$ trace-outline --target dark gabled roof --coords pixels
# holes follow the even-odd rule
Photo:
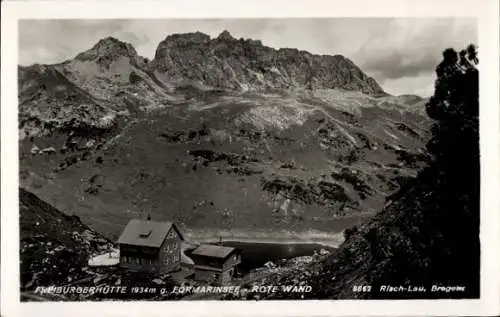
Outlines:
[[[132,218],[126,226],[118,240],[118,244],[124,244],[140,246],[155,247],[160,247],[169,231],[173,228],[177,231],[181,239],[183,239],[182,235],[173,223],[171,222],[146,221]]]
[[[201,256],[219,258],[223,259],[229,256],[232,252],[236,250],[236,248],[216,245],[206,244],[202,244],[192,252],[193,255],[197,255]]]

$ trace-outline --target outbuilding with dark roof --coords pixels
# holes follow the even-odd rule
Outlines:
[[[219,245],[207,244],[202,244],[190,253],[190,258],[194,261],[195,275],[196,280],[209,282],[215,284],[223,285],[229,283],[238,272],[237,267],[241,262],[241,250],[236,248]]]
[[[170,222],[163,222],[147,220],[131,219],[118,239],[118,243],[120,248],[120,266],[131,270],[162,274],[179,270],[181,261],[181,243],[183,236],[174,224]]]

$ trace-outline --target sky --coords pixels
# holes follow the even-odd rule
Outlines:
[[[414,94],[426,97],[432,95],[434,84],[434,70],[441,58],[441,53],[445,48],[453,47],[459,50],[471,43],[477,43],[477,27],[475,18],[320,18],[254,19],[165,19],[161,20],[149,19],[121,20],[20,20],[19,25],[19,64],[28,65],[36,63],[45,64],[57,63],[69,59],[90,48],[102,38],[110,36],[132,44],[140,55],[153,59],[158,44],[170,34],[200,31],[214,37],[226,29],[236,38],[248,38],[261,40],[264,45],[276,48],[295,48],[308,51],[314,54],[343,55],[352,60],[366,73],[373,78],[388,92],[395,95],[404,94]]]

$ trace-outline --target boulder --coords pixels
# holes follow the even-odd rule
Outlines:
[[[269,269],[276,268],[276,264],[275,264],[271,261],[269,261],[267,262],[263,265]]]
[[[87,229],[87,230],[84,231],[81,235],[81,237],[85,240],[90,240],[94,239],[95,235],[94,233]],[[73,234],[75,234],[74,232]]]
[[[90,140],[88,141],[87,141],[85,145],[87,148],[91,148],[95,143],[95,140]]]
[[[62,245],[59,246],[54,249],[55,252],[59,252],[65,249],[66,248]]]
[[[326,255],[330,253],[331,252],[327,250],[322,248],[321,250],[320,248],[319,254],[322,255]]]
[[[157,278],[158,279],[153,279],[152,282],[158,285],[162,285],[166,283],[161,279]]]
[[[34,145],[33,145],[30,150],[30,153],[34,155],[39,154],[40,152],[40,148],[38,146]]]
[[[105,278],[107,277],[107,276],[99,274],[93,279],[93,283],[96,284],[97,284]]]
[[[50,154],[54,154],[56,153],[56,149],[53,147],[47,147],[49,148],[45,148],[40,151],[41,154],[45,153]]]

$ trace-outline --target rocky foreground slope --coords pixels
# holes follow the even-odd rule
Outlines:
[[[65,285],[89,276],[86,271],[88,258],[92,254],[106,249],[111,242],[85,225],[75,216],[67,216],[23,188],[19,192],[20,210],[20,247],[21,269],[21,289],[32,289],[39,285]]]

